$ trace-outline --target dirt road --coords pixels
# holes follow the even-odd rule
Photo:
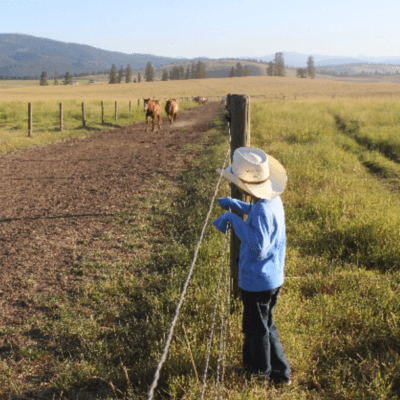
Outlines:
[[[80,243],[86,238],[102,234],[98,221],[123,209],[126,198],[139,192],[150,185],[153,178],[161,174],[160,170],[168,170],[168,166],[185,144],[201,143],[201,136],[209,129],[212,119],[224,110],[220,103],[208,103],[204,106],[197,107],[180,114],[174,127],[170,129],[168,120],[164,118],[161,130],[146,133],[144,122],[130,126],[105,132],[89,134],[81,139],[73,139],[51,145],[20,150],[0,157],[0,323],[12,323],[34,311],[35,305],[30,293],[50,293],[66,289],[77,284],[81,278],[76,274],[59,274],[62,270],[70,269],[79,261],[71,248]]]

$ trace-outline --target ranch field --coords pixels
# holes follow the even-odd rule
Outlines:
[[[264,97],[282,99],[285,94],[285,100],[303,99],[314,100],[326,100],[334,98],[349,97],[353,98],[371,96],[391,96],[395,98],[400,95],[400,86],[396,83],[369,83],[349,82],[327,79],[302,79],[294,77],[276,77],[261,76],[257,77],[199,79],[176,81],[157,82],[125,83],[111,85],[107,84],[83,84],[75,86],[69,85],[48,86],[44,87],[31,85],[16,88],[0,89],[0,104],[4,101],[22,101],[26,102],[43,101],[49,102],[65,100],[85,101],[90,100],[131,100],[149,98],[163,99],[169,97],[188,97],[203,96],[212,98],[224,96],[228,93],[245,93],[253,97]]]
[[[254,77],[116,85],[35,88],[31,87],[0,90],[0,112],[12,113],[32,100],[34,109],[56,113],[59,100],[78,109],[65,133],[43,126],[28,139],[25,132],[1,127],[0,162],[0,194],[3,206],[0,218],[0,322],[0,398],[9,400],[48,399],[146,399],[218,179],[215,169],[222,166],[228,144],[223,104],[218,100],[200,107],[188,101],[171,130],[164,117],[162,131],[145,133],[141,107],[128,116],[126,101],[151,97],[223,96],[229,93],[246,93],[251,95],[251,145],[265,150],[282,162],[288,173],[288,185],[282,196],[286,214],[287,248],[284,285],[276,309],[275,318],[284,350],[292,369],[292,386],[249,380],[240,370],[242,363],[241,302],[233,299],[227,336],[223,395],[225,399],[344,399],[398,399],[400,395],[400,194],[399,86],[395,84],[368,84],[288,78]],[[155,399],[199,399],[220,267],[224,237],[210,223],[223,212],[215,203],[156,392]],[[214,399],[222,311],[219,306],[204,399]],[[115,124],[110,113],[105,127],[99,124],[98,101],[124,101],[125,115]],[[81,100],[94,107],[84,129],[79,118]],[[228,183],[222,181],[217,197],[228,196]]]

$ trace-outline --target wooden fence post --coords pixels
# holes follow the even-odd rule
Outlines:
[[[32,103],[28,103],[28,137],[31,137],[32,133]]]
[[[131,105],[131,101],[129,101],[129,114],[131,114],[132,110]]]
[[[103,126],[105,122],[104,119],[104,103],[102,100],[101,104],[102,114],[102,124]]]
[[[63,132],[63,105],[64,104],[60,103],[60,113],[59,117],[60,121],[60,131]]]
[[[229,94],[227,97],[227,107],[230,117],[231,147],[231,163],[234,152],[237,148],[250,146],[250,99],[249,95],[233,95]],[[239,278],[239,270],[238,265],[240,245],[240,240],[232,229],[231,235],[230,252],[230,264],[232,281],[231,290],[231,294],[236,299],[240,297]],[[238,199],[244,201],[248,201],[247,196],[243,196],[238,189],[237,186],[231,183],[231,198]],[[245,216],[243,214],[232,210],[237,215],[242,218]]]
[[[83,127],[86,127],[86,122],[85,107],[84,102],[82,102],[82,117]]]
[[[117,121],[117,101],[115,101],[115,121]]]
[[[138,108],[140,105],[140,99],[138,99]]]

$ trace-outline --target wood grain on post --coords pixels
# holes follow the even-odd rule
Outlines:
[[[60,103],[60,113],[59,117],[60,121],[60,130],[62,133],[63,129],[63,105],[64,104]]]
[[[102,100],[101,104],[102,114],[102,124],[103,126],[105,122],[104,119],[104,103]]]
[[[28,137],[31,137],[32,133],[32,103],[28,103]]]
[[[249,95],[233,95],[229,94],[227,97],[227,107],[230,117],[231,147],[231,164],[232,162],[234,152],[237,148],[250,146],[250,99]],[[238,262],[239,260],[240,240],[234,231],[232,230],[231,234],[230,253],[230,262],[232,282],[231,288],[233,297],[236,299],[240,297],[239,278],[239,271]],[[238,189],[237,186],[231,183],[231,197],[243,201],[248,201],[247,196],[243,196]],[[231,211],[243,219],[245,219],[244,215],[234,210]]]
[[[84,102],[82,102],[82,117],[83,127],[86,127],[86,122],[85,107]]]
[[[115,101],[115,121],[117,121],[117,101]]]

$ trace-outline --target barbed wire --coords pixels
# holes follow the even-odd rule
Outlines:
[[[201,400],[203,400],[206,384],[206,380],[209,363],[210,356],[214,330],[215,325],[216,313],[218,306],[218,300],[219,296],[220,284],[222,279],[225,253],[225,248],[227,240],[226,240],[228,235],[225,234],[225,237],[223,246],[222,259],[219,279],[217,287],[213,314],[211,328],[208,343],[206,359],[206,363],[203,378],[203,383],[201,395]],[[229,222],[228,225],[229,227]]]
[[[230,130],[229,132],[228,147],[223,165],[210,206],[206,218],[200,237],[199,241],[196,248],[193,261],[191,266],[177,307],[175,313],[175,315],[170,328],[166,344],[160,361],[158,364],[154,378],[150,389],[148,395],[148,400],[152,400],[154,395],[154,391],[157,385],[161,368],[165,361],[172,338],[175,327],[184,298],[192,274],[199,250],[207,224],[212,208],[222,177],[226,162],[229,154],[231,141],[230,138]]]
[[[226,333],[225,324],[225,314],[226,316],[226,321],[229,315],[224,313],[227,311],[225,311],[227,300],[227,293],[229,298],[229,292],[227,292],[227,289],[229,278],[229,260],[226,265],[225,278],[224,292],[224,296],[222,304],[221,326],[220,333],[220,344],[219,355],[217,363],[217,370],[215,388],[214,396],[214,400],[217,400],[218,396],[218,388],[220,373],[221,357],[225,358],[225,348],[224,344],[226,343],[225,337]],[[227,234],[228,238],[228,245],[227,254],[229,254],[229,234]],[[223,385],[221,379],[221,390],[223,390]]]

